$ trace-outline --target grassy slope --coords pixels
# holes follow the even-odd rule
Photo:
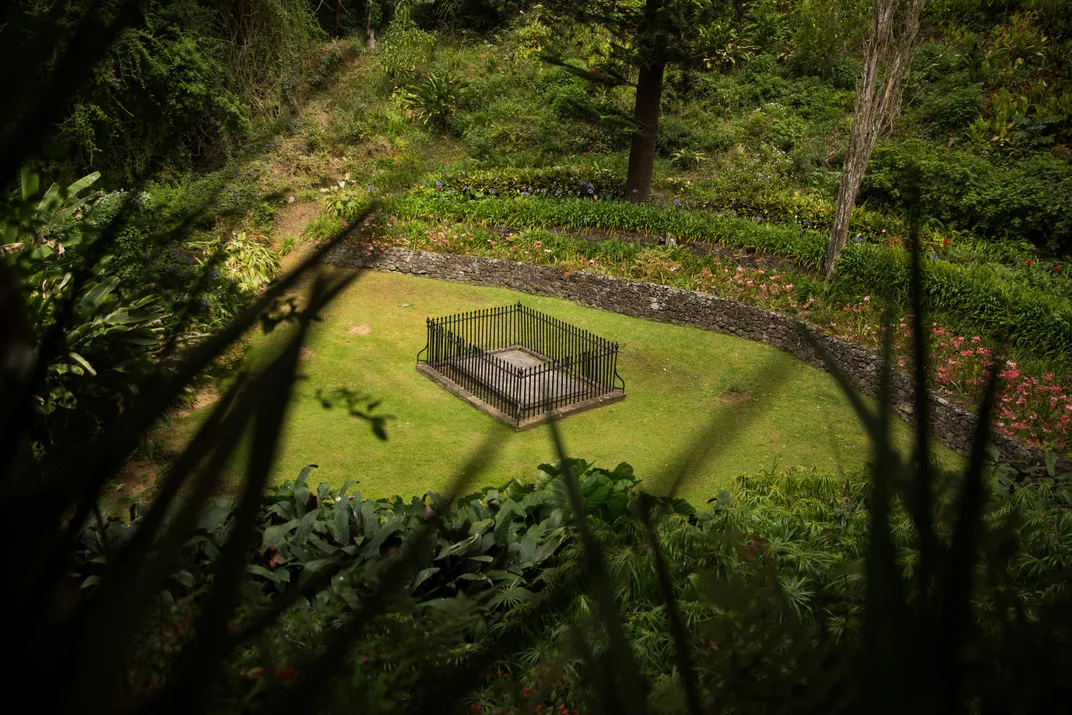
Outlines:
[[[626,381],[628,397],[624,402],[569,418],[563,425],[570,453],[608,466],[628,460],[655,491],[676,457],[717,410],[723,413],[715,456],[698,479],[684,488],[684,496],[698,503],[711,497],[742,473],[755,473],[773,466],[810,465],[823,469],[854,470],[866,459],[864,437],[847,403],[830,377],[771,347],[713,333],[647,321],[584,308],[559,300],[533,297],[506,290],[469,286],[407,276],[369,273],[337,300],[312,335],[276,476],[278,480],[293,478],[307,462],[320,464],[317,479],[338,485],[353,478],[365,496],[411,495],[442,488],[491,429],[504,437],[502,453],[482,480],[494,484],[512,477],[533,478],[537,464],[553,459],[545,426],[518,434],[504,428],[414,371],[416,353],[424,344],[424,317],[522,301],[622,344],[620,371]],[[377,442],[365,423],[348,415],[343,407],[324,409],[315,393],[346,387],[383,399],[379,412],[395,415],[388,425],[388,442]],[[251,358],[268,355],[285,334],[278,332],[257,340]],[[176,420],[177,434],[187,436],[204,412]],[[897,423],[898,443],[908,445],[908,429]],[[957,456],[942,448],[942,461],[956,464]],[[730,431],[740,427],[739,438],[731,439]]]

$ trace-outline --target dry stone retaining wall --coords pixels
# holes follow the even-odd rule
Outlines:
[[[598,309],[653,320],[720,332],[776,346],[813,366],[826,369],[807,335],[828,353],[857,389],[873,398],[877,397],[882,359],[871,351],[825,334],[792,317],[711,295],[662,285],[608,277],[583,271],[567,274],[553,267],[489,258],[434,253],[395,248],[368,253],[364,247],[340,244],[324,258],[327,263],[342,267],[363,268],[428,277],[437,279],[507,288],[531,294],[560,298]],[[932,434],[936,439],[962,455],[968,454],[977,424],[975,416],[934,392],[929,395]],[[895,371],[892,378],[891,401],[898,415],[914,424],[912,382],[906,373]],[[1004,459],[1043,463],[1043,453],[999,434],[993,437]]]

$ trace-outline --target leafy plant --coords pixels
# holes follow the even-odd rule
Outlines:
[[[66,187],[53,184],[42,195],[40,185],[41,177],[39,172],[28,166],[21,170],[19,196],[0,212],[0,243],[6,251],[16,251],[24,248],[31,248],[46,241],[54,233],[61,231],[70,220],[81,215],[87,204],[92,203],[100,194],[80,195],[93,184],[101,177],[99,172],[87,175]]]
[[[279,250],[279,254],[280,258],[284,257],[292,253],[296,245],[297,237],[289,233],[283,240]]]
[[[396,21],[391,26],[377,57],[377,61],[384,74],[393,82],[395,87],[404,86],[418,79],[432,59],[436,42],[434,36],[420,29],[410,21]]]
[[[405,87],[400,91],[399,96],[402,106],[408,110],[413,118],[424,124],[440,129],[444,129],[456,111],[463,96],[466,83],[463,79],[441,68],[434,68],[423,75],[419,81]]]
[[[279,269],[279,257],[265,242],[263,238],[239,232],[226,239],[191,243],[190,248],[200,253],[198,260],[199,265],[206,266],[219,265],[224,276],[236,285],[241,292],[250,295],[257,293],[275,278]]]
[[[26,313],[34,332],[27,350],[34,350],[51,334],[63,327],[63,345],[44,367],[43,383],[34,397],[35,439],[48,446],[66,433],[83,435],[121,410],[137,391],[138,379],[151,372],[154,353],[160,348],[164,323],[158,296],[146,291],[124,291],[110,255],[102,255],[89,269],[76,296],[74,292],[73,276],[81,257],[92,254],[98,229],[87,225],[86,216],[99,194],[82,195],[100,176],[93,173],[64,188],[53,183],[42,195],[38,171],[24,167],[19,192],[0,211],[0,260],[9,259],[22,287]]]
[[[342,188],[332,196],[327,205],[327,211],[330,216],[340,219],[350,219],[360,213],[367,202],[368,195],[354,189]]]
[[[73,270],[57,251],[46,245],[16,259],[25,287],[26,310],[41,340],[56,327],[65,303],[73,302],[64,335],[64,351],[52,358],[46,367],[44,387],[34,398],[35,411],[44,418],[45,427],[38,437],[43,443],[50,444],[59,437],[73,436],[115,417],[137,393],[141,379],[155,371],[154,356],[162,345],[164,317],[156,296],[149,294],[124,296],[119,288],[120,280],[108,271],[111,257],[106,257],[94,266],[79,295],[72,294]]]
[[[694,168],[706,162],[708,158],[703,152],[684,148],[676,151],[671,154],[670,159],[672,163],[684,169]]]

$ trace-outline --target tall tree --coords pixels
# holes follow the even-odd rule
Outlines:
[[[556,54],[547,56],[548,60],[572,69],[576,74],[596,83],[607,85],[633,84],[636,89],[632,120],[635,130],[632,137],[626,184],[626,197],[634,201],[644,201],[649,197],[653,179],[654,160],[658,136],[664,75],[667,65],[701,60],[707,47],[702,44],[703,30],[713,22],[736,13],[738,4],[732,0],[557,0],[552,7],[560,16],[602,27],[607,31],[610,42],[605,65],[599,71],[578,69]],[[635,83],[627,78],[635,72]]]
[[[833,274],[837,260],[846,243],[852,212],[878,137],[889,132],[899,112],[903,86],[917,42],[921,11],[925,0],[873,0],[871,29],[865,44],[862,72],[857,85],[854,115],[839,188],[836,212],[822,274],[827,277]]]

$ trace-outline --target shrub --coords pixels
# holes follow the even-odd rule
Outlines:
[[[377,57],[377,61],[384,74],[389,77],[396,87],[405,85],[416,81],[432,60],[436,42],[434,36],[420,29],[411,23],[397,21],[391,25]]]
[[[1063,253],[1072,251],[1072,166],[1053,158],[1038,156],[1004,167],[998,166],[983,158],[960,151],[934,148],[917,141],[908,141],[901,145],[887,144],[876,147],[861,197],[892,207],[898,204],[907,166],[918,167],[922,203],[927,213],[950,225],[970,230],[997,239],[1027,240],[1042,248]]]
[[[790,66],[798,73],[836,79],[841,85],[854,86],[856,73],[844,73],[835,59],[844,56],[847,47],[854,47],[867,23],[869,3],[859,1],[845,2],[838,0],[802,0],[796,4],[789,27],[791,42]]]

